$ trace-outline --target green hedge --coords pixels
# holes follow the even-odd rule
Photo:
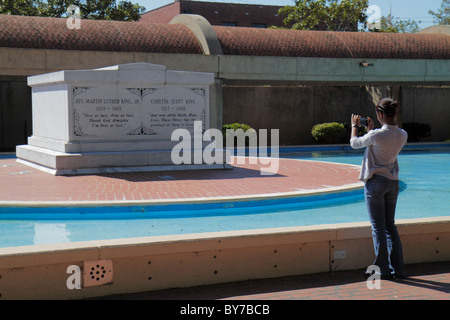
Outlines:
[[[311,133],[314,138],[318,143],[326,144],[345,143],[349,138],[347,130],[344,124],[336,122],[327,123],[317,124],[313,126]]]
[[[241,123],[234,123],[230,124],[225,124],[222,126],[223,142],[224,147],[226,144],[226,140],[227,136],[226,131],[227,129],[236,130],[241,129],[245,132],[249,130],[253,130],[254,132],[254,129],[247,124]],[[247,139],[245,139],[245,146],[248,147],[249,145],[249,140]]]
[[[245,133],[247,130],[254,129],[249,126],[249,125],[241,123],[234,123],[230,124],[224,124],[222,128],[223,130],[222,129],[223,134],[225,134],[227,129],[230,129],[235,130],[242,129]]]

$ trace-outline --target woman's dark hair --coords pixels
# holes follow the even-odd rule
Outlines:
[[[395,116],[397,110],[398,104],[398,102],[390,98],[384,98],[380,100],[377,105],[376,110],[384,113],[386,116],[391,117]]]

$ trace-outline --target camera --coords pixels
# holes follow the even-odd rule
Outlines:
[[[360,121],[360,125],[366,127],[368,127],[368,122],[367,118],[362,118],[361,116]]]

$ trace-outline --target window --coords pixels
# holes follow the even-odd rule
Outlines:
[[[267,25],[262,23],[252,23],[252,27],[259,28],[267,28]]]

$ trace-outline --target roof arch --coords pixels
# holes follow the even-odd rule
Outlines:
[[[351,58],[398,59],[450,59],[450,36],[439,34],[424,34],[353,32],[309,31],[278,29],[234,28],[215,26],[213,27],[222,46],[223,53],[230,55],[282,56],[295,57]]]
[[[104,51],[133,52],[178,53],[203,54],[201,48],[194,34],[185,26],[181,24],[151,24],[135,22],[104,21],[98,20],[81,20],[81,29],[69,29],[66,23],[67,19],[39,17],[0,15],[0,47],[75,50]]]
[[[81,20],[81,29],[69,29],[66,24],[67,19],[4,15],[0,15],[0,47],[102,51],[164,53],[210,54],[261,56],[310,57],[333,58],[390,59],[450,59],[450,36],[445,34],[405,34],[358,32],[307,31],[277,29],[268,29],[233,27],[213,26],[201,19],[193,19],[188,23],[153,24],[142,22],[130,22],[87,20]],[[212,42],[218,48],[205,48],[205,43],[210,46]],[[196,28],[195,21],[203,24]]]

